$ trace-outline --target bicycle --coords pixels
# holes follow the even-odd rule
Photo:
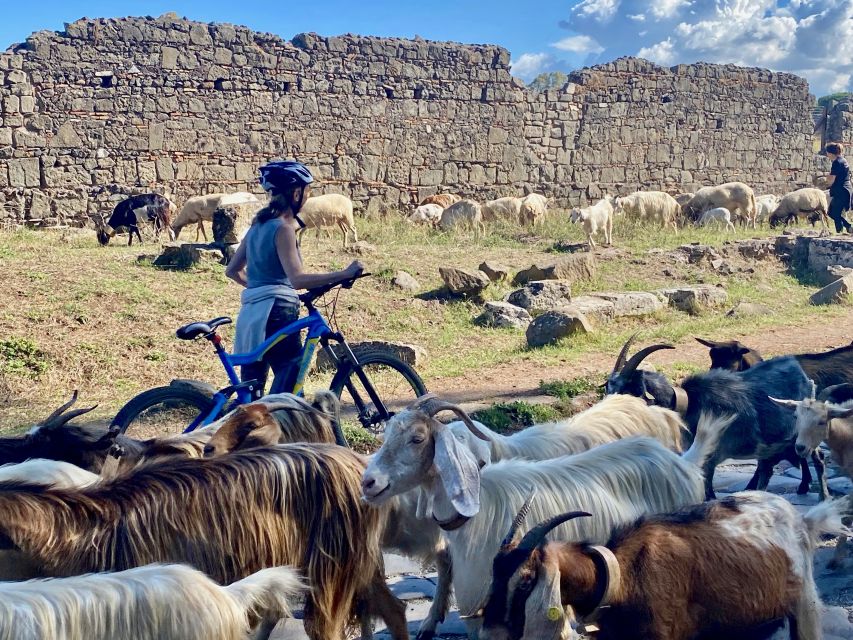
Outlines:
[[[184,340],[205,339],[212,344],[231,384],[218,390],[203,382],[191,380],[174,380],[168,385],[147,390],[134,397],[118,411],[111,425],[124,434],[132,427],[150,438],[152,426],[159,431],[164,423],[170,431],[176,422],[190,423],[182,432],[187,433],[210,424],[236,407],[254,401],[258,380],[241,382],[234,367],[259,362],[267,351],[291,333],[308,330],[301,353],[294,359],[299,368],[291,393],[302,395],[307,374],[318,344],[327,352],[335,371],[329,388],[342,402],[342,415],[346,417],[353,412],[363,428],[375,435],[379,434],[396,409],[404,408],[414,399],[426,393],[425,385],[415,370],[408,364],[388,353],[379,351],[360,351],[356,354],[339,331],[334,330],[337,296],[327,306],[331,321],[327,321],[317,308],[316,301],[336,288],[351,288],[355,281],[371,274],[361,274],[349,279],[310,290],[298,297],[308,311],[307,315],[287,325],[268,338],[252,352],[232,355],[225,350],[217,328],[233,323],[230,317],[222,316],[206,322],[194,322],[181,327],[175,332],[178,338]],[[377,384],[390,381],[395,384],[405,382],[406,387],[400,393],[396,388],[377,390]],[[348,445],[338,424],[335,435],[341,445]]]

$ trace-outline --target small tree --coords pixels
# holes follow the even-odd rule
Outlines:
[[[820,97],[817,101],[817,105],[821,107],[829,107],[831,102],[837,102],[842,100],[852,95],[853,95],[853,92],[837,92],[824,96]]]
[[[568,79],[568,75],[560,71],[541,73],[528,84],[528,88],[529,88],[535,91],[544,91],[550,89],[560,88],[565,85]]]

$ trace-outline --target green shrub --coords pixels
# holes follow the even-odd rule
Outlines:
[[[554,396],[562,400],[566,400],[591,391],[597,391],[601,396],[601,383],[589,377],[581,377],[570,380],[540,381],[539,388],[544,394]]]
[[[560,411],[549,405],[533,404],[522,401],[515,401],[506,403],[498,403],[488,408],[475,412],[472,417],[497,432],[514,431],[539,423],[552,421],[561,417]]]
[[[12,375],[16,375],[36,379],[48,369],[48,360],[46,354],[32,341],[26,338],[14,337],[4,340],[0,340],[0,372]]]

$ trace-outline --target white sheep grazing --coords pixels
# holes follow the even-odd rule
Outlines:
[[[293,568],[281,567],[264,569],[228,586],[220,586],[201,572],[188,566],[154,564],[113,573],[98,573],[66,578],[33,580],[24,582],[0,583],[0,640],[25,640],[60,639],[113,640],[121,638],[140,640],[247,640],[256,628],[255,638],[268,638],[277,620],[291,615],[291,601],[303,591],[302,583]]]
[[[359,241],[354,221],[352,201],[346,195],[330,193],[311,197],[304,203],[298,215],[306,226],[297,232],[300,238],[307,229],[317,229],[318,238],[321,229],[325,230],[327,237],[332,237],[329,229],[336,226],[342,230],[344,247],[348,246],[349,234],[352,233],[355,242]]]
[[[196,242],[201,234],[206,241],[207,238],[203,223],[212,221],[214,212],[222,206],[233,206],[247,204],[254,204],[259,206],[261,202],[254,194],[247,192],[237,192],[233,193],[217,193],[190,197],[185,202],[179,213],[170,226],[176,238],[180,235],[182,228],[191,224],[197,224]]]
[[[413,213],[408,216],[408,222],[415,224],[424,224],[432,226],[437,226],[440,221],[444,208],[438,204],[432,203],[418,206]]]
[[[667,193],[658,191],[640,191],[623,197],[619,197],[614,200],[614,213],[623,213],[627,218],[637,221],[652,221],[660,223],[663,229],[670,225],[677,234],[678,222],[682,210],[675,199]]]
[[[15,481],[22,481],[61,488],[82,488],[100,481],[100,476],[70,463],[56,460],[40,459],[35,458],[19,463],[7,464],[0,466],[0,482]]]
[[[497,199],[485,202],[482,206],[482,217],[484,222],[493,222],[502,219],[511,220],[514,222],[519,220],[520,212],[522,203],[522,199],[517,197],[502,197]]]
[[[572,210],[570,218],[572,223],[582,222],[584,230],[585,230],[590,248],[595,248],[595,243],[592,236],[603,230],[606,246],[612,245],[612,231],[614,212],[613,203],[611,197],[606,197],[593,206]]]
[[[766,194],[756,197],[756,221],[758,224],[762,224],[768,221],[770,216],[779,204],[781,197],[773,194]]]
[[[717,207],[704,212],[698,222],[698,226],[707,226],[712,223],[720,224],[724,226],[726,230],[735,231],[734,226],[731,221],[731,213],[726,207]]]
[[[684,207],[685,214],[688,220],[697,221],[706,210],[718,207],[725,207],[735,216],[740,216],[746,219],[747,223],[751,223],[753,228],[756,228],[756,205],[754,193],[751,187],[741,182],[731,182],[720,185],[700,188],[693,197]]]
[[[523,226],[528,224],[532,226],[536,226],[537,221],[543,219],[547,213],[547,197],[540,194],[533,193],[522,198],[519,210],[519,223]]]
[[[453,570],[453,584],[460,613],[469,617],[482,607],[488,597],[492,560],[508,527],[532,489],[538,497],[531,511],[538,522],[582,505],[595,515],[591,518],[573,522],[558,531],[557,539],[589,540],[597,545],[607,541],[614,527],[634,521],[637,517],[700,502],[704,492],[700,470],[650,438],[637,437],[613,442],[576,455],[542,461],[506,460],[480,468],[470,449],[432,416],[445,409],[453,410],[475,433],[478,428],[460,408],[428,396],[388,420],[383,444],[370,460],[363,476],[362,489],[365,501],[377,505],[418,486],[422,492],[423,516],[436,518],[445,532]],[[479,621],[466,619],[470,639],[476,638]]]
[[[827,215],[829,202],[827,192],[817,188],[802,188],[789,193],[782,197],[777,207],[770,216],[769,221],[771,227],[792,222],[796,222],[798,215],[818,214],[824,228],[827,228]]]
[[[440,228],[445,231],[453,229],[460,226],[473,228],[476,233],[481,233],[485,234],[485,228],[480,204],[472,200],[464,199],[449,206],[442,212],[439,224]]]

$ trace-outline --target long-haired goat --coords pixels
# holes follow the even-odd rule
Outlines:
[[[458,406],[427,396],[393,417],[386,425],[385,439],[379,451],[372,457],[363,477],[362,490],[366,502],[380,505],[395,496],[419,487],[422,493],[423,515],[434,518],[445,531],[453,568],[453,584],[461,613],[471,615],[486,601],[491,561],[497,551],[504,531],[533,487],[540,497],[533,511],[540,520],[574,508],[588,508],[598,513],[594,519],[565,526],[561,533],[574,539],[590,538],[604,543],[614,526],[630,522],[643,514],[671,510],[702,499],[702,479],[698,469],[650,438],[632,438],[603,445],[585,453],[543,461],[507,460],[480,468],[473,454],[448,428],[433,417],[442,410],[453,410],[476,435],[478,428]],[[467,621],[470,637],[476,637],[477,620]]]
[[[0,482],[19,481],[52,486],[60,488],[81,488],[95,483],[102,479],[98,475],[67,462],[61,461],[35,458],[19,463],[7,464],[0,466]]]
[[[303,587],[296,572],[288,566],[264,569],[228,586],[220,586],[201,572],[184,565],[159,565],[155,564],[114,573],[12,583],[0,583],[0,640],[40,640],[46,638],[84,638],[88,640],[113,640],[119,638],[139,640],[246,640],[259,627],[253,638],[268,638],[277,620],[291,616],[290,600],[301,594]]]
[[[797,431],[796,447],[798,454],[805,455],[819,451],[820,442],[825,442],[829,448],[833,459],[848,477],[853,478],[853,399],[837,404],[818,398],[798,401],[774,400],[779,405],[795,411]],[[838,542],[831,564],[832,568],[841,566],[847,541],[844,535]],[[828,498],[828,489],[824,483],[822,490]],[[849,498],[853,503],[853,492]],[[850,388],[851,385],[838,385]],[[831,387],[825,392],[831,392]]]
[[[836,504],[824,503],[803,516],[784,498],[761,492],[747,492],[686,508],[670,514],[645,517],[616,531],[603,548],[594,541],[544,543],[546,536],[559,525],[591,514],[578,511],[562,514],[541,523],[521,537],[526,508],[521,509],[493,562],[493,581],[489,600],[485,608],[481,640],[555,640],[569,637],[567,607],[585,618],[594,614],[598,640],[691,640],[699,638],[758,638],[788,618],[792,640],[820,640],[820,600],[814,583],[812,556],[820,534],[841,530]]]
[[[807,464],[796,453],[793,446],[796,435],[793,416],[770,401],[769,396],[798,400],[809,396],[812,385],[795,358],[788,356],[764,361],[742,373],[718,369],[689,376],[678,386],[674,386],[662,374],[637,369],[643,359],[656,350],[675,348],[670,345],[658,344],[643,349],[626,361],[630,340],[624,346],[606,383],[607,394],[622,393],[642,398],[653,404],[676,410],[682,415],[690,431],[695,435],[701,413],[719,418],[711,430],[726,430],[717,435],[718,445],[704,464],[707,499],[714,497],[713,480],[715,467],[725,459],[759,459],[758,472],[747,489],[764,489],[769,482],[775,463],[784,458],[800,465],[803,472],[798,494],[809,492],[811,477]],[[823,462],[816,456],[814,461],[819,477],[823,472]],[[737,416],[733,422],[724,420],[730,416]]]
[[[670,410],[648,405],[642,400],[628,395],[614,395],[606,397],[590,408],[564,421],[534,425],[509,436],[498,434],[477,422],[478,432],[488,437],[486,441],[474,435],[462,420],[448,425],[458,439],[466,439],[469,447],[481,461],[488,462],[516,458],[543,460],[582,452],[606,443],[634,436],[648,436],[656,439],[675,452],[682,452],[683,437],[690,435],[678,414]]]
[[[171,459],[145,465],[112,479],[81,490],[62,490],[24,483],[0,483],[0,547],[16,550],[41,567],[42,575],[63,576],[95,571],[120,570],[155,562],[188,562],[221,583],[237,580],[263,568],[288,564],[296,566],[308,579],[312,589],[306,597],[305,618],[307,634],[314,640],[326,639],[341,640],[357,600],[370,596],[374,610],[380,611],[395,638],[408,638],[403,607],[385,586],[379,543],[385,513],[362,504],[358,485],[365,466],[363,459],[346,448],[317,444],[309,446],[285,445],[241,452],[213,459]]]

